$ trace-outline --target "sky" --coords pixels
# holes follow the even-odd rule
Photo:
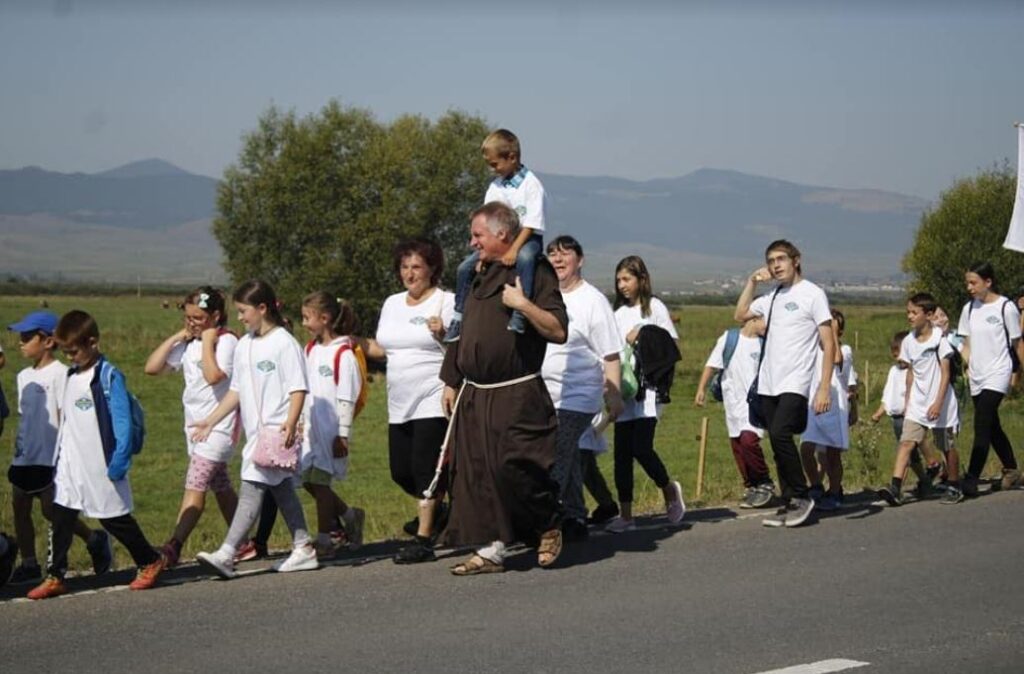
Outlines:
[[[684,175],[701,167],[731,169],[814,185],[884,189],[932,199],[955,180],[1016,156],[1014,121],[1024,120],[1024,0],[979,2],[632,2],[343,2],[199,1],[0,0],[0,170],[32,165],[59,171],[96,172],[148,157],[160,157],[193,172],[218,177],[237,156],[243,135],[269,105],[313,115],[332,99],[372,111],[383,122],[408,113],[434,118],[457,108],[514,131],[522,141],[524,162],[541,173],[615,176],[637,180]]]

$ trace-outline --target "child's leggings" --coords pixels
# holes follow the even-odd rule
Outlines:
[[[226,552],[235,553],[248,537],[249,531],[260,515],[265,492],[272,494],[292,535],[294,547],[300,547],[310,542],[303,511],[291,479],[287,479],[276,485],[269,485],[262,483],[243,480],[239,492],[238,506],[222,548]]]
[[[137,566],[142,567],[156,562],[160,557],[150,544],[136,521],[130,513],[116,517],[98,520],[102,527],[124,546],[128,550]],[[54,503],[52,514],[51,551],[48,574],[62,579],[67,571],[67,555],[73,540],[74,530],[80,511]]]
[[[984,389],[981,393],[973,397],[975,411],[974,424],[974,441],[967,475],[976,479],[980,477],[988,458],[990,446],[994,449],[1004,469],[1017,469],[1017,464],[1010,441],[1001,426],[998,409],[1004,395],[996,390]]]

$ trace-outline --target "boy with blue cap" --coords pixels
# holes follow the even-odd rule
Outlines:
[[[10,578],[12,585],[42,581],[42,571],[36,557],[32,507],[34,499],[39,499],[43,516],[49,521],[53,511],[55,454],[60,415],[60,406],[67,377],[67,367],[53,356],[56,346],[54,335],[58,320],[54,313],[36,310],[7,328],[20,334],[20,352],[32,364],[17,374],[17,405],[20,418],[15,443],[15,453],[7,475],[12,487],[12,500],[16,538],[22,561]],[[74,533],[86,543],[96,574],[103,573],[111,566],[112,554],[109,535],[103,530],[92,531],[80,520],[75,523]]]

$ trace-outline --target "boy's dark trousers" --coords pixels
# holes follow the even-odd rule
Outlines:
[[[137,566],[142,567],[156,562],[160,557],[149,543],[134,517],[130,513],[116,517],[98,520],[102,527],[124,546],[128,550]],[[51,548],[48,574],[63,579],[67,570],[67,555],[73,540],[74,526],[81,512],[55,503],[53,507]]]
[[[808,414],[808,398],[794,393],[784,393],[778,396],[770,396],[760,395],[762,407],[768,425],[767,429],[777,469],[783,499],[788,502],[793,498],[806,499],[808,488],[800,455],[795,442],[795,436],[802,433],[806,430]]]

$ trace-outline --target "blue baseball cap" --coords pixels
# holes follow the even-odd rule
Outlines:
[[[19,322],[9,325],[8,330],[16,332],[23,333],[39,331],[47,335],[53,335],[58,323],[58,318],[54,313],[46,311],[37,311],[28,314]]]

